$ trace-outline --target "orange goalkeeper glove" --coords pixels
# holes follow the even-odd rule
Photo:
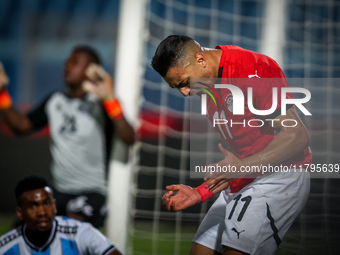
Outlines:
[[[9,79],[1,62],[0,63],[0,109],[5,109],[9,108],[12,104],[12,101],[10,96],[5,87],[9,84]]]
[[[84,81],[82,85],[84,90],[88,92],[96,94],[102,102],[102,103],[108,114],[114,121],[121,119],[123,115],[122,109],[119,102],[115,97],[113,91],[113,81],[111,77],[101,66],[97,64],[91,63],[87,69],[86,74],[89,80]]]

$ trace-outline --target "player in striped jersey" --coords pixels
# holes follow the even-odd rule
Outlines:
[[[16,188],[15,193],[17,201],[17,214],[24,224],[0,237],[0,254],[7,255],[119,255],[121,254],[115,246],[102,234],[90,224],[78,221],[67,217],[55,216],[56,210],[55,202],[52,191],[45,179],[37,176],[29,176],[19,182]]]
[[[294,173],[294,171],[252,175],[252,172],[242,172],[240,167],[251,166],[263,166],[279,164],[287,166],[311,163],[312,155],[309,147],[309,138],[307,130],[298,116],[294,105],[288,109],[286,115],[280,115],[281,100],[279,95],[277,107],[272,115],[263,117],[264,125],[255,127],[243,126],[238,125],[230,127],[224,125],[220,128],[216,125],[218,132],[234,152],[227,151],[220,143],[219,148],[225,158],[216,164],[223,167],[233,166],[238,171],[232,172],[215,172],[205,177],[205,183],[195,189],[182,184],[165,187],[169,190],[163,197],[163,203],[168,210],[182,210],[197,203],[203,202],[214,194],[221,192],[219,197],[212,206],[201,224],[194,239],[191,254],[207,255],[218,254],[230,255],[251,254],[274,254],[286,232],[305,205],[309,191],[309,173],[305,171]],[[152,66],[172,88],[176,88],[186,97],[199,91],[195,85],[190,83],[190,78],[221,78],[223,84],[232,84],[245,94],[251,80],[255,79],[253,91],[254,108],[260,110],[266,110],[271,107],[271,96],[272,88],[276,87],[280,89],[288,86],[283,73],[277,63],[267,56],[234,46],[218,46],[214,49],[201,47],[198,43],[191,38],[185,36],[173,35],[160,42],[152,61]],[[252,113],[249,105],[245,103],[243,115],[233,115],[233,94],[226,88],[221,94],[222,102],[220,106],[214,103],[212,99],[207,101],[207,116],[212,123],[215,118],[228,120],[229,124],[232,118],[238,122],[259,119],[260,117]],[[281,124],[284,119],[294,120],[297,124],[294,128],[285,127]],[[266,119],[275,119],[271,127]],[[291,98],[291,94],[286,95]],[[176,191],[176,195],[171,195]]]

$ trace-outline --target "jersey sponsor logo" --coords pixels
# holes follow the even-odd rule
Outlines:
[[[256,70],[254,75],[248,75],[249,80],[251,78],[260,78],[262,77],[258,76],[257,71],[258,70]]]
[[[231,230],[235,232],[237,235],[238,239],[239,239],[240,233],[245,232],[245,230],[243,230],[239,232],[236,228],[232,228]]]

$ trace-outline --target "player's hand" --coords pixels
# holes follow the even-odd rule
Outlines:
[[[0,61],[0,91],[2,91],[4,87],[8,85],[9,81],[9,79],[6,73],[2,63]]]
[[[191,206],[201,202],[201,197],[197,190],[191,187],[186,185],[179,184],[177,185],[170,185],[165,188],[169,191],[164,194],[164,195],[162,199],[163,204],[169,212],[170,211],[177,211],[185,209]],[[173,196],[172,195],[176,190],[177,194]]]
[[[84,81],[82,85],[83,89],[88,92],[96,94],[102,101],[109,101],[114,99],[113,86],[113,82],[112,78],[100,65],[93,63],[91,63],[88,67],[85,72],[89,80]]]
[[[225,171],[218,171],[208,174],[210,175],[205,176],[204,180],[207,184],[206,187],[210,187],[211,192],[212,191],[216,189],[216,188],[225,183],[239,178],[245,175],[245,173],[241,172],[240,171],[240,166],[242,166],[242,160],[238,158],[231,152],[227,150],[220,144],[218,146],[220,151],[222,152],[225,157],[222,161],[221,161],[217,163],[209,165],[212,166],[219,166],[222,170],[224,166]],[[237,171],[231,171],[233,166],[233,168]]]

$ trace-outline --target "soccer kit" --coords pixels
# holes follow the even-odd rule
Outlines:
[[[309,173],[304,171],[277,172],[261,175],[257,173],[231,181],[229,188],[221,192],[219,197],[211,207],[201,224],[193,241],[220,252],[223,252],[223,245],[251,254],[274,254],[283,237],[304,206],[308,197],[309,189]],[[216,125],[217,130],[231,147],[238,158],[248,157],[261,151],[274,139],[276,134],[268,119],[274,119],[281,114],[281,88],[288,87],[284,74],[276,62],[267,56],[240,48],[236,46],[217,46],[222,52],[219,68],[219,78],[221,78],[221,84],[230,84],[239,88],[247,100],[248,87],[252,88],[253,107],[258,110],[266,110],[272,107],[272,89],[277,87],[277,105],[275,111],[268,116],[259,116],[252,113],[246,100],[244,102],[244,115],[233,115],[233,95],[229,89],[225,88],[218,92],[223,105],[216,104],[210,96],[207,101],[207,116],[212,123],[214,119],[226,119],[228,123]],[[279,163],[284,166],[293,167],[311,163],[312,157],[311,150],[308,148],[296,155]],[[287,93],[287,98],[292,98],[291,94]]]
[[[91,225],[92,224],[82,222],[72,219],[66,217],[56,216],[52,228],[50,235],[47,241],[43,246],[39,247],[36,246],[30,242],[26,235],[26,225],[21,226],[8,232],[0,238],[0,254],[7,255],[104,255],[109,254],[117,249],[105,236]]]
[[[50,144],[50,149],[52,157],[51,171],[53,178],[58,213],[65,215],[73,213],[80,214],[88,221],[97,227],[102,226],[106,210],[105,206],[106,188],[106,177],[111,149],[111,144],[114,131],[114,125],[99,100],[95,95],[88,93],[82,98],[70,98],[61,92],[55,92],[50,95],[36,108],[28,113],[28,117],[31,121],[35,129],[39,129],[49,124],[51,141]]]

